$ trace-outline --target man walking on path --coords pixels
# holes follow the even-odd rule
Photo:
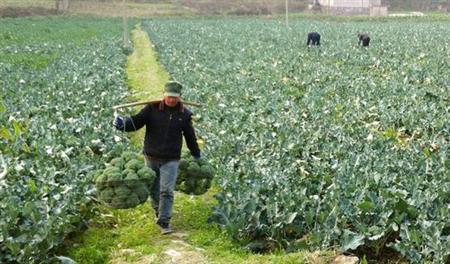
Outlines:
[[[137,114],[127,118],[117,116],[114,121],[114,125],[116,129],[127,132],[137,131],[144,126],[146,127],[143,151],[147,166],[153,169],[157,176],[152,186],[151,193],[151,204],[155,211],[157,219],[157,223],[161,228],[163,234],[167,234],[171,233],[170,222],[174,197],[174,192],[181,153],[182,143],[183,135],[191,154],[195,159],[199,159],[201,155],[192,123],[191,118],[192,112],[182,105],[181,98],[181,93],[182,85],[176,81],[171,81],[165,84],[164,100],[147,105]]]

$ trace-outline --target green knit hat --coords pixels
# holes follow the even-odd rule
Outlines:
[[[174,96],[178,97],[181,96],[181,92],[182,86],[181,84],[175,81],[170,81],[165,84],[164,95],[165,96]]]

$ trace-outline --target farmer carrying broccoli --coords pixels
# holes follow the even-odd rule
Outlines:
[[[171,233],[170,222],[174,197],[174,190],[178,171],[182,145],[182,137],[183,135],[191,154],[195,159],[199,159],[201,154],[191,120],[192,112],[185,107],[181,101],[181,93],[182,85],[176,81],[171,81],[165,84],[164,99],[158,102],[148,104],[137,114],[128,118],[116,117],[113,123],[116,129],[128,132],[136,131],[144,126],[146,127],[143,152],[147,166],[154,170],[156,174],[156,178],[151,188],[151,204],[155,211],[157,219],[157,223],[161,228],[162,235]]]

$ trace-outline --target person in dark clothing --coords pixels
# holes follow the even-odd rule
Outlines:
[[[171,233],[170,222],[174,197],[174,189],[175,187],[182,147],[182,137],[184,136],[188,148],[192,156],[196,159],[201,158],[201,153],[197,141],[191,118],[193,113],[185,107],[181,101],[181,93],[182,85],[176,81],[171,81],[165,84],[164,98],[162,101],[146,105],[139,113],[128,118],[116,117],[113,123],[116,129],[128,132],[136,131],[145,126],[145,135],[143,152],[147,166],[154,170],[157,176],[153,184],[151,191],[151,204],[155,211],[157,218],[157,223],[161,228],[162,234],[167,234]]]
[[[320,46],[320,34],[316,32],[310,32],[309,34],[308,32],[307,42],[307,46],[311,45],[309,44],[316,45]]]
[[[364,33],[358,33],[357,35],[359,40],[358,45],[361,45],[361,42],[363,47],[368,47],[370,42],[370,36],[369,38],[368,34]]]

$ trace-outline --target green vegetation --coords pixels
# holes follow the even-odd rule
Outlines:
[[[29,70],[41,70],[47,68],[49,64],[55,61],[60,61],[61,53],[69,47],[81,46],[93,41],[100,36],[104,35],[103,30],[110,27],[111,20],[97,20],[93,18],[86,18],[82,19],[73,17],[67,17],[64,19],[56,17],[50,17],[46,18],[38,17],[25,19],[2,19],[2,28],[0,31],[0,47],[0,63],[11,65],[16,68],[32,68]],[[118,19],[115,23],[115,33],[120,35],[120,25]],[[94,26],[90,26],[91,21]]]
[[[124,152],[121,156],[113,159],[107,164],[105,169],[97,171],[96,174],[95,180],[97,195],[102,201],[110,207],[118,209],[132,208],[146,201],[149,195],[149,189],[156,176],[153,170],[146,166],[142,159],[137,154],[130,152]]]
[[[387,249],[393,249],[414,262],[432,261],[445,264],[450,254],[449,198],[450,189],[448,149],[450,138],[448,101],[450,70],[448,66],[450,26],[449,21],[417,23],[411,20],[386,22],[341,22],[293,20],[289,32],[280,21],[244,19],[156,19],[142,23],[142,28],[148,32],[163,63],[172,76],[186,85],[185,99],[201,102],[208,106],[201,113],[205,126],[199,125],[199,134],[205,139],[207,156],[218,169],[220,191],[213,219],[224,227],[230,235],[254,251],[310,249],[337,249],[348,251],[370,252],[369,259],[384,256]],[[306,48],[306,33],[315,29],[323,35],[322,47]],[[357,47],[357,31],[368,32],[373,40],[369,49]]]
[[[185,193],[190,194],[200,195],[206,193],[211,186],[212,180],[214,176],[214,169],[205,158],[201,158],[195,161],[188,152],[185,152],[180,161],[179,174],[177,178],[176,190],[181,191]]]
[[[155,52],[152,48],[152,44],[149,39],[147,34],[140,30],[140,26],[138,24],[132,32],[132,35],[134,51],[128,58],[127,63],[127,83],[130,88],[131,86],[131,95],[129,99],[131,101],[145,100],[152,99],[162,98],[164,84],[170,79],[167,72],[159,62]],[[136,133],[131,134],[130,137],[133,145],[141,147],[143,144],[144,130],[141,130]]]
[[[341,16],[336,16],[328,15],[324,13],[303,13],[291,13],[289,16],[290,19],[302,19],[323,21],[338,22],[363,22],[365,23],[372,22],[370,23],[377,22],[396,23],[401,22],[418,23],[425,22],[446,21],[450,21],[450,15],[446,13],[434,12],[426,12],[424,16],[422,17],[407,16],[403,17],[381,16],[382,17],[373,16],[373,17],[365,15]],[[280,20],[285,18],[281,15],[276,15]]]
[[[131,210],[112,210],[100,207],[100,216],[96,217],[87,231],[72,240],[73,245],[69,250],[69,256],[79,263],[93,264],[110,263],[170,263],[165,252],[169,249],[173,249],[179,252],[185,257],[191,257],[179,263],[195,263],[195,260],[207,260],[206,263],[215,263],[219,264],[236,263],[256,264],[263,263],[328,263],[335,253],[325,251],[312,253],[305,251],[287,254],[284,250],[263,255],[251,253],[233,240],[216,225],[208,223],[207,219],[211,213],[210,208],[216,204],[213,196],[218,190],[212,189],[202,196],[192,196],[177,192],[174,207],[173,229],[177,232],[172,236],[162,236],[153,218],[154,212],[148,204],[143,204]],[[172,240],[180,240],[187,244],[187,250],[180,250],[180,243],[173,244]],[[191,252],[201,252],[196,254]]]
[[[13,0],[2,0],[0,3],[0,7],[9,7],[13,6],[18,7],[30,7],[34,6],[37,7],[54,8],[55,6],[55,0],[19,0],[21,1]]]
[[[111,128],[112,109],[111,104],[118,103],[126,91],[124,83],[125,76],[123,67],[126,58],[121,52],[121,21],[111,19],[101,20],[91,18],[53,17],[49,18],[1,19],[0,32],[0,72],[0,102],[0,216],[0,263],[40,263],[51,258],[67,234],[84,226],[91,214],[90,207],[92,196],[92,180],[88,174],[128,146],[128,139],[116,138],[123,144],[115,144],[115,133]]]
[[[389,247],[414,262],[448,263],[450,227],[448,223],[450,191],[448,150],[449,140],[449,20],[444,16],[434,19],[364,20],[360,18],[341,21],[293,19],[288,31],[280,20],[250,18],[228,19],[153,19],[141,24],[151,37],[160,57],[156,57],[146,34],[138,30],[133,31],[134,50],[125,69],[126,58],[121,47],[122,20],[69,17],[2,19],[0,31],[0,201],[0,263],[39,263],[60,253],[60,244],[71,241],[70,256],[81,263],[168,262],[167,249],[182,250],[188,260],[205,260],[210,263],[325,263],[338,251],[356,252],[372,260],[384,255]],[[184,99],[205,103],[205,108],[195,110],[201,117],[196,125],[198,133],[205,142],[206,159],[214,167],[217,184],[200,197],[177,193],[173,224],[178,236],[161,236],[152,217],[154,213],[147,203],[132,210],[112,210],[101,205],[92,206],[95,193],[92,185],[96,170],[104,171],[98,190],[113,190],[98,196],[107,202],[117,195],[136,193],[135,201],[128,206],[143,202],[145,194],[137,190],[133,182],[150,173],[142,171],[144,161],[128,157],[125,149],[136,152],[143,139],[133,135],[133,146],[126,135],[111,128],[112,106],[128,100],[151,99],[160,96],[169,74],[185,85]],[[305,34],[313,28],[323,34],[323,45],[319,48],[305,48]],[[357,48],[356,31],[367,31],[373,38],[369,49]],[[211,176],[191,161],[186,173]],[[88,221],[90,228],[84,234],[74,235],[73,231],[86,228]],[[270,252],[265,255],[253,254],[249,251]],[[183,246],[173,243],[174,238],[183,241]],[[126,184],[118,187],[114,178]]]
[[[179,244],[173,245],[174,236],[161,236],[153,218],[154,212],[148,204],[143,204],[132,210],[113,210],[103,207],[99,207],[99,214],[90,222],[90,227],[85,233],[74,236],[68,253],[70,257],[80,263],[131,263],[135,262],[156,263],[169,262],[165,250],[172,248],[180,252]],[[179,234],[181,240],[188,244],[188,249],[181,249],[182,257],[189,263],[201,262],[206,259],[207,263],[245,263],[249,264],[270,263],[327,263],[335,253],[323,251],[311,253],[304,251],[288,254],[282,251],[264,255],[252,254],[220,229],[218,225],[208,223],[207,220],[211,213],[211,208],[217,204],[213,197],[219,190],[213,186],[208,192],[200,196],[192,196],[177,192],[174,207],[173,229]],[[131,85],[134,100],[139,98],[140,93],[161,95],[165,82],[168,78],[167,73],[159,63],[145,33],[137,29],[133,33],[133,39],[134,53],[130,56],[127,65],[128,81]],[[134,145],[142,145],[142,139],[135,134],[131,136],[135,138]],[[195,248],[205,249],[195,255]]]

